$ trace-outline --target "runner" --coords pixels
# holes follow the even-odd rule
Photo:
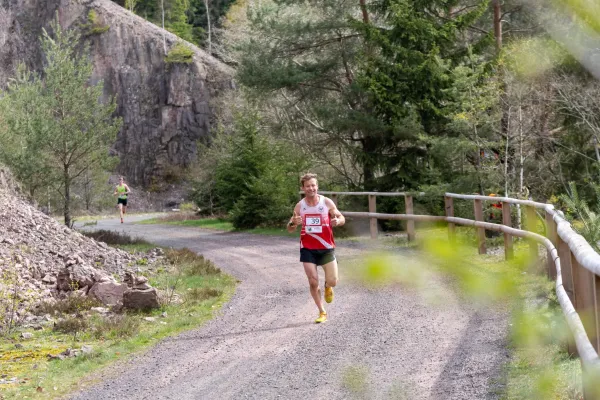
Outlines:
[[[119,208],[120,214],[121,223],[124,223],[123,217],[126,212],[128,195],[131,191],[127,184],[124,183],[124,178],[122,175],[119,179],[119,184],[117,185],[113,194],[118,196],[117,207]]]
[[[322,302],[317,269],[319,265],[323,267],[325,274],[325,301],[330,304],[334,298],[333,287],[337,286],[338,278],[337,263],[334,251],[335,245],[332,227],[344,225],[345,219],[332,200],[317,193],[318,189],[317,175],[308,173],[301,178],[301,187],[306,197],[297,203],[293,211],[293,215],[287,226],[288,233],[294,232],[297,226],[301,224],[300,247],[300,260],[303,264],[310,286],[310,292],[319,310],[319,316],[314,322],[321,323],[327,321],[327,314]]]

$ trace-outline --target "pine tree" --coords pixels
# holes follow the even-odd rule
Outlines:
[[[64,201],[64,219],[67,226],[71,226],[71,189],[77,178],[90,169],[103,169],[113,165],[108,149],[114,141],[121,126],[121,118],[112,118],[117,105],[114,98],[103,104],[103,81],[91,85],[92,67],[88,50],[78,53],[79,36],[76,32],[63,30],[56,19],[51,25],[53,36],[44,30],[42,41],[42,47],[45,57],[44,68],[40,78],[27,71],[24,76],[31,76],[31,79],[21,79],[11,86],[3,100],[3,119],[9,121],[6,133],[12,143],[19,143],[21,137],[25,134],[25,143],[36,143],[36,147],[21,146],[19,150],[23,159],[38,162],[46,173],[46,183],[58,188]],[[19,100],[28,97],[36,99],[29,104]],[[28,127],[24,132],[21,128],[24,119]],[[33,115],[28,119],[22,117],[28,114]],[[11,159],[6,157],[5,162],[11,163]]]

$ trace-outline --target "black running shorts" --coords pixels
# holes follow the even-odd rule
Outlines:
[[[122,198],[118,198],[117,206],[119,204],[121,204],[126,207],[127,205],[127,201],[126,197],[125,199]]]
[[[334,249],[321,249],[313,250],[304,248],[300,248],[300,261],[303,262],[312,263],[318,266],[323,266],[337,259],[335,257]]]

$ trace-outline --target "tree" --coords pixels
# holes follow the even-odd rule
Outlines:
[[[43,73],[39,78],[28,72],[32,78],[28,80],[22,79],[10,87],[4,99],[5,103],[3,118],[10,121],[14,116],[21,116],[29,112],[34,116],[26,129],[29,142],[35,140],[38,146],[33,149],[21,147],[25,157],[38,157],[47,172],[47,182],[53,184],[61,193],[64,204],[64,219],[67,226],[71,226],[71,189],[76,179],[90,169],[102,169],[113,165],[108,152],[121,126],[121,119],[112,117],[117,105],[113,98],[102,104],[103,92],[103,81],[91,85],[92,67],[87,47],[81,52],[77,52],[80,36],[76,32],[63,30],[56,19],[51,25],[53,36],[44,30],[42,38],[42,47],[45,57]],[[13,143],[22,135],[19,123],[10,122],[7,132]],[[27,92],[37,97],[31,108],[19,101]]]
[[[42,144],[38,137],[45,128],[44,121],[37,112],[40,107],[39,87],[41,83],[38,77],[25,69],[24,65],[20,64],[18,68],[16,77],[10,81],[7,92],[0,99],[0,140],[2,144],[0,148],[0,158],[6,165],[10,166],[17,179],[24,187],[32,201],[39,189],[47,186],[50,170],[47,166],[46,156],[42,150]]]

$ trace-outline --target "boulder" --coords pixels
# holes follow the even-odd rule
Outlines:
[[[107,274],[93,267],[85,265],[72,264],[67,266],[58,273],[57,280],[57,286],[59,290],[66,291],[78,290],[78,289],[86,287],[92,287],[96,282],[111,278]]]
[[[110,280],[109,281],[99,282],[95,283],[87,294],[94,297],[100,301],[105,305],[115,305],[123,301],[123,295],[127,287],[125,284],[121,284]]]
[[[159,307],[158,294],[155,288],[151,288],[143,290],[132,289],[128,289],[124,292],[123,297],[123,306],[128,309],[143,310],[151,309]]]

